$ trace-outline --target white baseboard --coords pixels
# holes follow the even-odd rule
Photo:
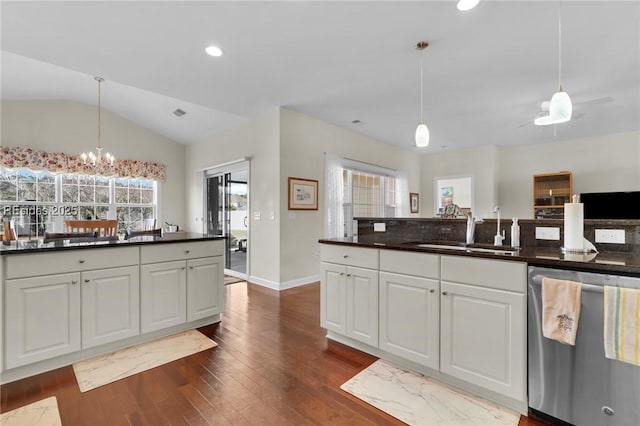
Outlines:
[[[305,277],[280,283],[273,281],[254,276],[249,277],[248,281],[271,289],[280,291],[316,282],[320,280],[320,275],[314,275]]]

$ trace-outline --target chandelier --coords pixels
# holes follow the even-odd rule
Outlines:
[[[93,79],[97,80],[98,86],[97,120],[97,142],[96,153],[90,152],[87,154],[82,152],[81,157],[84,164],[90,163],[94,166],[102,166],[104,165],[113,166],[115,157],[109,153],[102,154],[103,149],[101,143],[101,85],[104,81],[104,78],[97,76]]]

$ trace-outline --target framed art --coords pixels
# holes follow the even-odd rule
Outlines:
[[[288,177],[288,210],[318,210],[318,180],[300,178]]]
[[[410,193],[410,212],[413,213],[419,213],[419,194],[417,193]]]

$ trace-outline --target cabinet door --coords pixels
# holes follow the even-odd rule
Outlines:
[[[525,295],[512,292],[452,283],[442,281],[441,286],[441,310],[442,314],[441,341],[441,371],[450,375],[518,400],[525,400],[525,346],[526,334],[524,326],[525,310]]]
[[[345,268],[343,265],[321,262],[321,308],[320,317],[321,327],[341,334],[346,335],[346,305]]]
[[[28,278],[5,280],[6,291],[5,345],[6,355],[5,362],[8,369],[80,350],[81,345],[80,324],[80,273],[69,273]]]
[[[139,281],[139,270],[137,266],[124,267],[82,272],[82,347],[87,348],[133,336],[138,335],[140,330]]]
[[[224,286],[222,257],[211,257],[187,261],[187,321],[191,321],[211,316],[222,312],[224,307]]]
[[[380,285],[379,298],[380,302],[379,347],[384,350],[433,369],[439,369],[439,356],[440,346],[439,339],[440,319],[439,282],[436,280],[399,274],[380,272]]]
[[[186,261],[177,261],[145,265],[141,265],[141,298],[140,302],[141,310],[141,332],[148,332],[165,328],[186,322]]]
[[[347,319],[347,336],[372,346],[378,347],[378,299],[379,295],[378,282],[378,270],[350,267],[348,267],[346,277],[346,297],[347,305],[346,309]]]

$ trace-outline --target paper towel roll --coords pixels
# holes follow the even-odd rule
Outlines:
[[[583,237],[584,207],[582,203],[564,203],[564,250],[583,250],[584,246]]]

